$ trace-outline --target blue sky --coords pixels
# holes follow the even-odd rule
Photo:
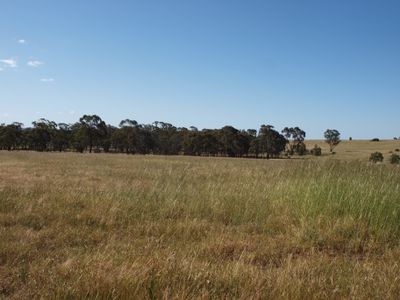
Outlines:
[[[336,0],[295,0],[257,1],[216,0],[148,1],[15,0],[1,2],[0,19],[0,124],[21,121],[26,125],[41,117],[61,122],[75,122],[82,114],[98,114],[107,122],[115,125],[125,118],[134,119],[141,123],[163,121],[186,127],[215,128],[230,124],[240,129],[257,128],[262,124],[271,124],[280,130],[286,126],[299,126],[305,130],[308,138],[321,138],[325,129],[336,128],[346,137],[363,138],[400,136],[399,116],[400,100],[400,1]]]

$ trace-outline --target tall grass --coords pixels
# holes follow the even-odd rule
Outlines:
[[[171,298],[298,298],[398,298],[400,294],[399,276],[400,266],[400,169],[389,165],[372,165],[367,163],[325,160],[259,160],[146,156],[15,153],[4,153],[0,154],[0,295],[5,298],[129,298],[148,299]]]

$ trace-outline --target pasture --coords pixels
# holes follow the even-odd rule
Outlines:
[[[371,151],[383,151],[386,160],[390,151],[400,147],[398,141],[367,142],[346,140],[335,149],[336,154],[302,159],[267,160],[145,155],[11,152],[0,151],[0,298],[21,299],[44,298],[74,299],[85,298],[108,299],[214,299],[218,298],[259,299],[338,299],[343,298],[366,299],[376,298],[399,299],[400,292],[400,167],[387,164],[370,164],[367,159]],[[309,147],[317,142],[309,141]]]

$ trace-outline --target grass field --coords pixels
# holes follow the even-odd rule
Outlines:
[[[111,299],[211,299],[220,298],[259,299],[344,299],[400,299],[400,168],[387,164],[369,164],[368,157],[371,151],[381,150],[385,155],[399,147],[400,141],[375,142],[344,142],[336,148],[336,154],[316,158],[277,160],[113,155],[107,154],[0,152],[0,298],[22,299],[43,298],[75,299],[84,298]]]
[[[400,140],[383,140],[378,142],[374,142],[367,140],[355,140],[351,141],[342,141],[334,150],[336,153],[336,159],[345,160],[352,160],[367,161],[371,153],[377,151],[382,152],[387,162],[392,152],[400,154],[400,152],[395,151],[396,149],[400,149]],[[316,144],[320,146],[325,154],[329,157],[329,146],[324,141],[318,140],[307,140],[306,143],[308,149],[310,149]]]

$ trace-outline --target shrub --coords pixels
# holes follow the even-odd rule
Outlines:
[[[400,156],[397,154],[392,154],[390,157],[390,163],[393,164],[399,164],[400,162]]]
[[[370,141],[377,142],[381,141],[378,139],[380,138],[374,138]]]
[[[369,159],[370,161],[375,163],[380,162],[382,162],[384,158],[382,153],[380,152],[375,152],[371,154]]]
[[[397,148],[393,151],[398,152],[400,151],[400,149]]]
[[[352,141],[352,137],[349,137],[349,141]]]
[[[306,145],[302,142],[294,146],[294,149],[295,153],[301,156],[307,154],[307,152]]]
[[[313,149],[311,149],[310,153],[315,156],[321,156],[322,152],[321,146],[320,148],[318,145],[315,145]]]

